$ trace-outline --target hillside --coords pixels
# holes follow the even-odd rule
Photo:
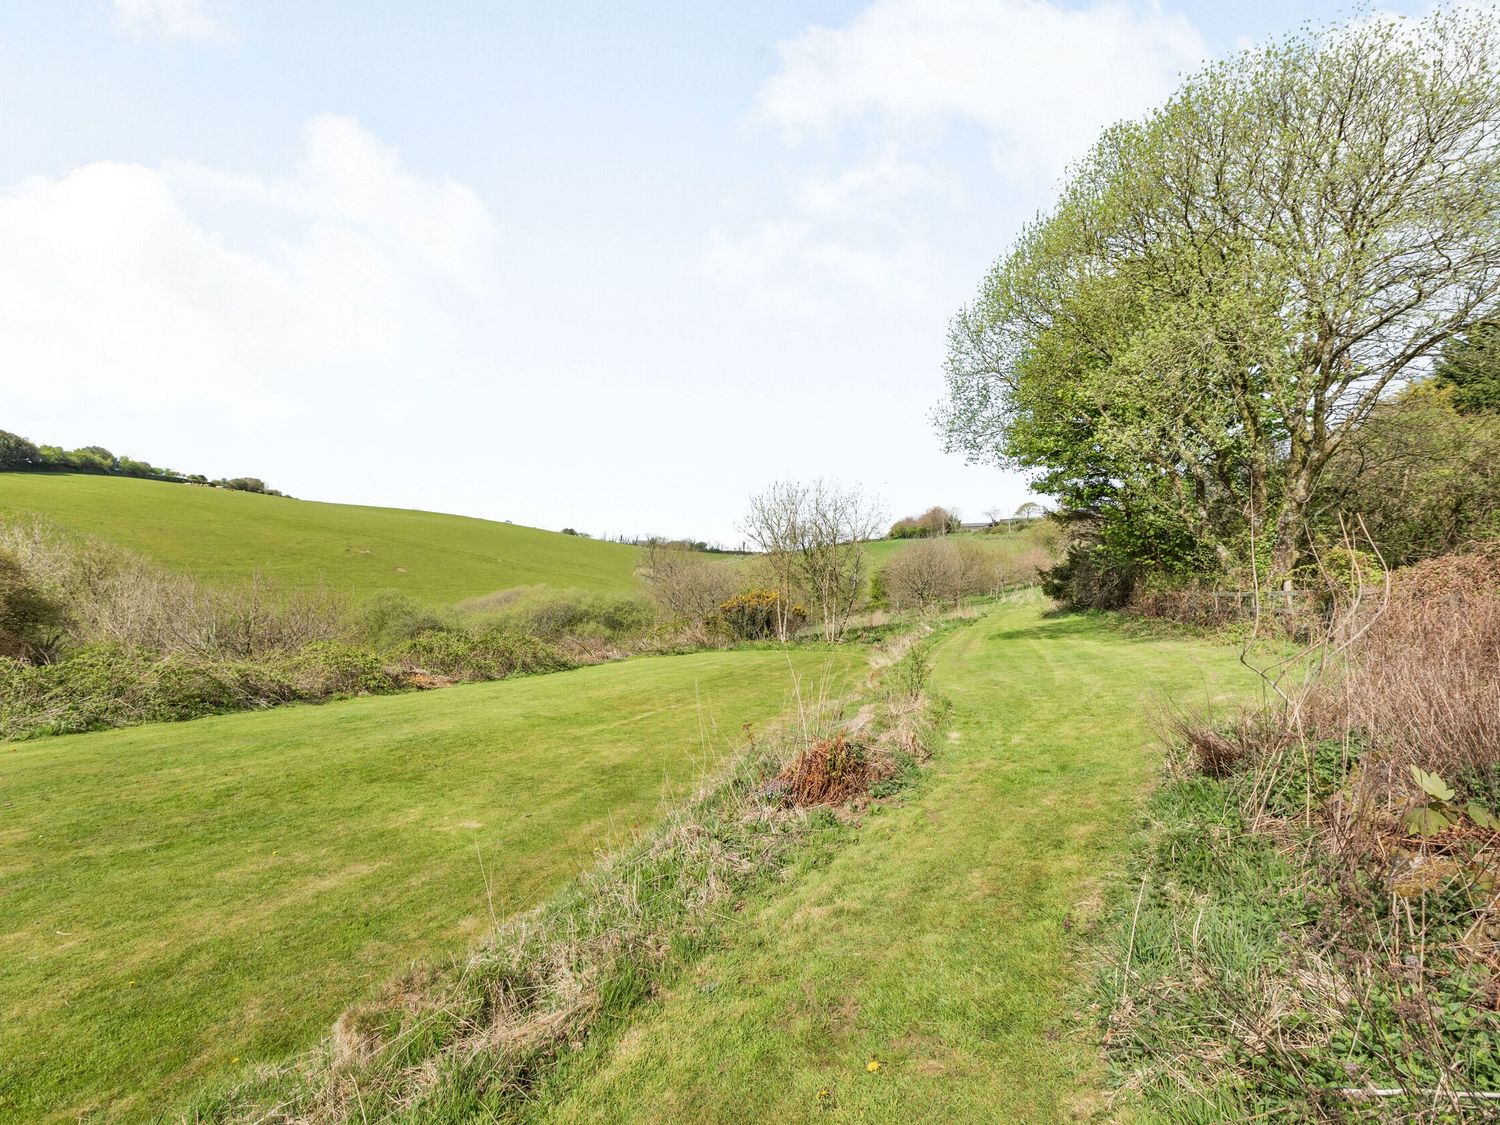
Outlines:
[[[525,909],[637,828],[714,764],[742,726],[777,714],[799,673],[807,690],[827,672],[836,683],[863,661],[853,653],[718,652],[651,658],[520,680],[43,740],[9,749],[0,759],[5,816],[0,852],[7,893],[0,931],[0,1120],[52,1120],[108,1105],[108,1120],[135,1119],[240,1062],[272,1061],[317,1039],[344,1007],[413,961],[466,949],[495,918]]]
[[[0,518],[40,515],[68,529],[112,541],[172,568],[216,583],[261,575],[295,587],[323,586],[358,597],[383,589],[396,589],[430,605],[448,604],[508,587],[536,584],[615,592],[634,589],[635,548],[503,523],[439,513],[316,502],[156,481],[74,474],[0,473]]]

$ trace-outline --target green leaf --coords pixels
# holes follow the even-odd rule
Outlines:
[[[1483,806],[1476,802],[1470,802],[1466,807],[1465,811],[1472,822],[1481,827],[1493,830],[1500,831],[1500,817]]]
[[[1430,796],[1441,801],[1450,801],[1454,796],[1454,792],[1439,775],[1425,771],[1415,765],[1411,765],[1410,769],[1414,778],[1421,788]]]
[[[1404,824],[1408,832],[1425,837],[1435,835],[1449,827],[1452,822],[1445,814],[1429,806],[1419,806],[1405,814]]]

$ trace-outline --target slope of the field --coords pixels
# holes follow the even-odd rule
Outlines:
[[[577,1064],[538,1105],[533,1120],[553,1122],[810,1122],[830,1117],[854,1123],[1071,1121],[1098,1089],[1097,1055],[1087,1037],[1070,1034],[1068,1013],[1082,952],[1069,934],[1129,845],[1131,820],[1161,754],[1145,710],[1155,694],[1201,703],[1250,689],[1249,677],[1229,649],[1204,643],[1133,638],[1099,617],[1046,618],[1035,603],[1006,606],[945,641],[938,650],[935,686],[954,703],[951,733],[917,794],[904,805],[867,817],[858,837],[827,865],[745,914],[742,926],[608,1048]]]
[[[1023,532],[1015,532],[990,534],[962,532],[949,537],[953,541],[963,543],[976,543],[1001,556],[1010,557],[1037,546],[1036,540]],[[880,569],[896,554],[930,540],[920,539],[883,539],[865,542],[865,547],[872,569]]]
[[[188,485],[103,476],[0,472],[0,518],[39,515],[72,530],[117,543],[175,569],[215,583],[261,575],[295,587],[321,586],[357,596],[393,588],[435,606],[513,586],[535,584],[603,591],[635,589],[636,550],[629,546],[455,515],[304,501]]]
[[[50,739],[5,748],[0,764],[0,1121],[62,1120],[94,1108],[107,1120],[139,1118],[238,1061],[273,1060],[315,1041],[344,1007],[409,963],[468,948],[490,920],[529,906],[652,817],[664,798],[688,788],[741,728],[779,713],[792,687],[793,664],[807,689],[827,674],[838,687],[863,662],[859,654],[806,650],[791,653],[746,651],[645,658],[534,678]]]

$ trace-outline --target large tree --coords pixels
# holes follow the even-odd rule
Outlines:
[[[1054,209],[1029,226],[952,325],[944,425],[951,448],[1029,471],[1071,511],[1091,515],[1104,537],[1135,560],[1176,569],[1237,568],[1263,545],[1272,574],[1288,575],[1299,558],[1325,467],[1356,426],[1454,337],[1491,315],[1500,297],[1500,89],[1494,62],[1500,41],[1486,16],[1438,14],[1423,21],[1372,20],[1320,35],[1305,35],[1210,66],[1146,119],[1110,128],[1071,175]]]
[[[41,456],[38,447],[26,438],[0,429],[0,469],[29,469],[38,467],[41,463]]]

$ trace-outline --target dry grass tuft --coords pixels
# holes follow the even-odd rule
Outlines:
[[[803,807],[840,804],[865,793],[872,778],[872,763],[864,747],[848,739],[842,730],[830,737],[817,740],[799,753],[795,759],[777,778],[785,802],[790,805]]]
[[[1450,778],[1481,778],[1500,767],[1500,542],[1493,542],[1468,555],[1433,559],[1394,574],[1389,602],[1351,653],[1343,676],[1326,677],[1312,686],[1304,710],[1309,733],[1318,738],[1361,737],[1370,752],[1362,760],[1359,797],[1387,809],[1417,796],[1409,768],[1412,764]]]
[[[1141,925],[1151,938],[1152,980],[1143,979],[1138,956],[1129,996],[1114,1004],[1110,1027],[1121,1055],[1141,1061],[1136,1081],[1164,1106],[1212,1107],[1226,1119],[1289,1113],[1297,1120],[1486,1120],[1500,1085],[1500,893],[1500,835],[1487,820],[1500,810],[1500,542],[1463,555],[1434,559],[1392,574],[1386,595],[1375,600],[1357,583],[1333,592],[1321,646],[1279,659],[1266,679],[1271,703],[1226,725],[1175,715],[1165,725],[1190,754],[1190,769],[1157,798],[1173,815],[1159,826],[1155,866],[1146,872],[1170,888],[1151,902]],[[1406,815],[1418,808],[1443,812],[1436,823]]]

